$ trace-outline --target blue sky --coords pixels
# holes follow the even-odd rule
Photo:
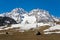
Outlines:
[[[50,12],[50,14],[54,15],[55,16],[60,17],[60,0],[0,0],[0,13],[6,12],[10,12],[12,9],[17,8],[22,8],[26,10],[26,11],[30,11],[30,10],[38,8],[46,10]]]

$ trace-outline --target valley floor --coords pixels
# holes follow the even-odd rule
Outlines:
[[[23,33],[19,32],[15,32],[11,34],[0,34],[0,40],[60,40],[60,34],[45,34],[37,35],[33,32],[31,31],[29,32],[25,32]]]

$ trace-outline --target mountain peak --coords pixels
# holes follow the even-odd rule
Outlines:
[[[13,13],[21,13],[19,14],[28,13],[22,8],[16,8],[11,11]]]
[[[34,14],[37,13],[38,15],[43,14],[50,15],[48,11],[42,9],[36,8],[38,9],[34,9],[29,12]]]
[[[41,9],[33,9],[32,12],[31,10],[29,15],[35,15],[38,20],[36,21],[41,22],[41,21],[44,22],[42,21],[47,22],[53,21],[53,19],[49,13],[48,11]]]

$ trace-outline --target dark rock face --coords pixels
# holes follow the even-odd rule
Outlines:
[[[0,26],[3,26],[7,24],[17,24],[17,23],[14,19],[7,17],[0,17]]]
[[[39,31],[35,34],[37,35],[41,35],[41,33]]]
[[[6,34],[9,34],[7,31]]]

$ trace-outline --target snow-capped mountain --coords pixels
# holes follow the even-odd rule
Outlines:
[[[48,26],[55,26],[57,24],[53,22],[56,21],[60,22],[60,19],[59,19],[49,14],[49,12],[45,10],[42,10],[42,9],[34,9],[29,12],[28,12],[21,8],[16,8],[11,11],[11,12],[3,13],[3,14],[0,14],[0,16],[1,17],[0,20],[2,20],[2,22],[0,22],[0,26],[1,24],[5,24],[5,23],[8,24],[8,23],[11,24],[11,27],[6,27],[6,28],[4,28],[6,26],[0,27],[0,30],[3,30],[6,29],[6,30],[11,28],[19,28],[19,30],[25,31],[24,30],[28,30],[33,28],[34,29],[38,27],[45,26],[45,25],[48,25]],[[4,28],[4,29],[1,29],[1,28]],[[2,22],[3,22],[3,23]],[[9,22],[10,22],[10,23]]]
[[[4,16],[9,17],[13,19],[18,23],[22,23],[25,22],[23,23],[29,22],[27,23],[31,22],[30,23],[34,21],[32,19],[36,20],[33,22],[39,22],[37,23],[44,22],[54,22],[54,19],[56,21],[60,21],[60,20],[50,15],[48,11],[40,9],[34,9],[29,12],[28,12],[21,8],[16,8],[14,9],[10,12],[4,13],[0,15],[0,16]]]
[[[9,17],[13,19],[18,23],[21,23],[21,19],[22,21],[21,16],[22,15],[27,13],[24,9],[20,8],[16,8],[14,9],[10,12],[4,14],[4,16]]]
[[[53,19],[51,15],[50,15],[48,11],[40,9],[34,9],[28,14],[31,15],[35,15],[35,16],[37,20],[37,22],[53,22]]]

